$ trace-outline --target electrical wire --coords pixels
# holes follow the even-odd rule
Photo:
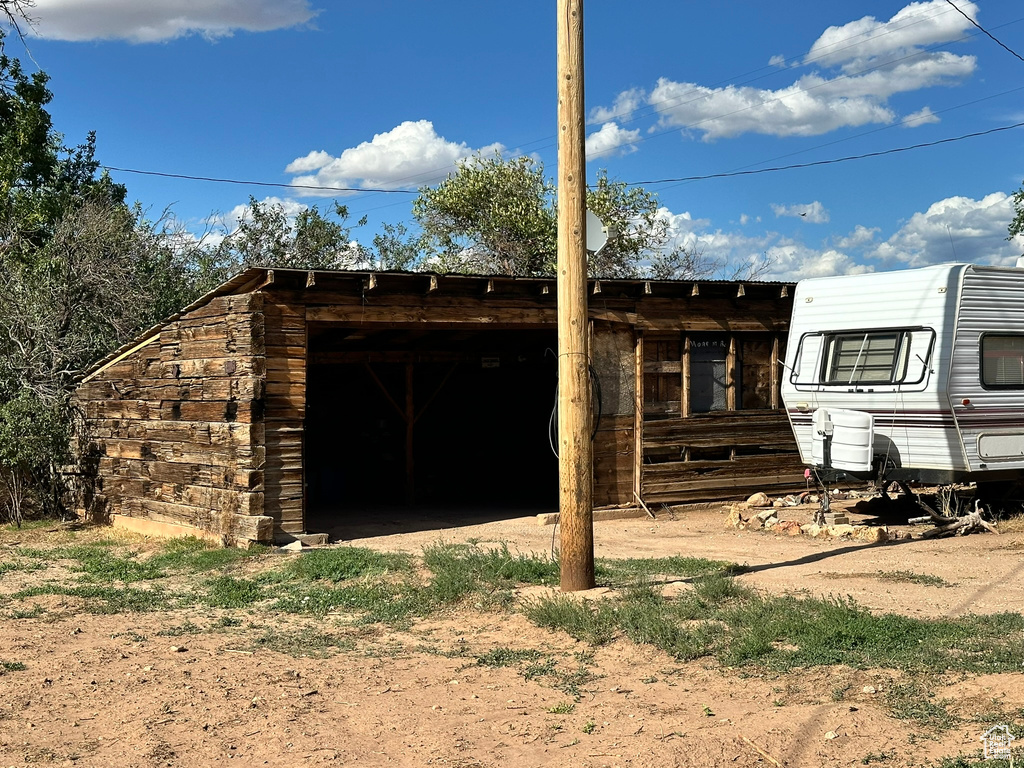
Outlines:
[[[282,183],[199,176],[125,168],[107,165],[103,165],[104,170],[142,175],[189,180],[267,187],[355,193],[364,192],[391,194],[418,194],[418,190],[375,188],[339,187]]]
[[[831,159],[783,166],[683,177],[625,182],[626,186],[649,186],[657,184],[694,181],[752,175],[829,165],[850,161],[877,157],[906,152],[913,150],[937,146],[1024,127],[1024,122],[1019,122],[1014,124],[924,143]]]
[[[322,185],[311,185],[242,180],[151,171],[113,166],[102,166],[107,170],[151,176],[221,183],[313,191],[376,194],[418,194],[418,190],[378,188],[348,187],[341,187]],[[719,119],[743,111],[760,107],[785,97],[781,96],[751,105],[735,112],[707,118],[691,125],[673,127],[630,142],[626,142],[611,149],[634,145],[643,141],[680,130],[689,130],[703,123]],[[646,115],[638,113],[636,117],[623,121],[624,124],[637,120],[644,116],[659,114],[674,106],[681,105],[688,94],[684,94],[676,98],[660,102]],[[786,95],[787,97],[833,83],[838,80],[865,74],[884,65],[876,65],[858,72],[845,74],[835,79],[807,89],[799,89]],[[1016,56],[1018,55],[1000,42],[986,30],[972,20],[951,2],[945,0],[983,32]],[[410,176],[396,181],[410,181],[420,178],[433,176],[447,169],[435,169]],[[917,21],[889,30],[885,34],[901,30],[914,24],[929,20],[941,14],[933,14]],[[936,45],[908,55],[897,60],[912,58],[929,52],[938,46]],[[812,63],[820,58],[835,54],[835,49],[804,61],[805,64]],[[833,44],[833,47],[849,40],[853,40],[863,35],[861,33]],[[837,50],[856,47],[859,43],[854,43]],[[529,144],[535,144],[549,139],[539,139]],[[800,57],[788,57],[786,61],[794,60]],[[684,180],[699,180],[703,177],[696,177]],[[741,81],[740,85],[754,81],[753,80]],[[887,61],[885,66],[891,65],[892,61]],[[971,36],[965,36],[959,40],[967,39]],[[754,70],[751,74],[761,70]],[[890,22],[884,26],[889,26]]]
[[[946,3],[951,6],[962,16],[980,31],[987,36],[1001,47],[1024,63],[1024,57],[1003,43],[977,22],[950,0],[945,0]]]

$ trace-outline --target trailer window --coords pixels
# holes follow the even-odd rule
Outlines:
[[[909,347],[906,332],[898,331],[874,332],[868,331],[827,336],[827,351],[824,357],[823,383],[836,385],[853,384],[886,384],[902,382],[906,375]]]
[[[982,383],[986,386],[995,387],[1024,388],[1024,335],[1006,335],[984,334],[981,340],[982,370]]]

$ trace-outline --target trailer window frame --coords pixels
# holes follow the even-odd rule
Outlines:
[[[1024,390],[1024,333],[1010,333],[1002,331],[988,331],[982,333],[979,338],[978,356],[979,372],[979,381],[983,389],[996,391],[1019,390]],[[1020,351],[1021,381],[1008,383],[995,383],[987,381],[985,367],[986,355],[985,342],[989,339],[999,339],[1001,338],[1020,339],[1022,347]]]
[[[901,326],[897,327],[836,329],[804,332],[800,337],[794,362],[799,362],[803,353],[805,339],[818,336],[821,340],[820,355],[813,378],[800,379],[798,369],[790,369],[789,381],[795,388],[808,387],[832,387],[861,388],[913,386],[922,384],[929,374],[931,358],[935,347],[936,335],[934,328],[923,326]],[[830,367],[833,343],[837,337],[864,337],[870,335],[896,335],[898,339],[888,380],[840,381],[828,378],[827,373]],[[928,334],[927,348],[923,358],[920,375],[914,379],[907,379],[911,366],[910,352],[914,346],[913,334]],[[895,360],[902,352],[905,356],[902,361]]]

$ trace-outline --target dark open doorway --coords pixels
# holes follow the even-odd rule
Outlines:
[[[555,331],[523,330],[429,330],[417,325],[369,330],[325,324],[310,327],[305,457],[308,529],[332,529],[355,522],[351,516],[369,510],[387,510],[392,518],[397,508],[461,510],[494,518],[557,507],[557,461],[549,447],[548,426],[556,393],[557,371]]]

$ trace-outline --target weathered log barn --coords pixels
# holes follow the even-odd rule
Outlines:
[[[557,383],[555,285],[552,279],[389,273],[249,269],[100,362],[81,382],[75,398],[83,417],[84,510],[142,530],[172,534],[185,525],[236,544],[331,528],[349,516],[402,505],[488,507],[551,512],[557,505],[557,461],[548,443]],[[744,496],[755,490],[777,490],[801,482],[802,470],[779,398],[779,369],[791,307],[791,283],[594,280],[589,282],[590,335],[596,398],[594,505],[676,503]]]

